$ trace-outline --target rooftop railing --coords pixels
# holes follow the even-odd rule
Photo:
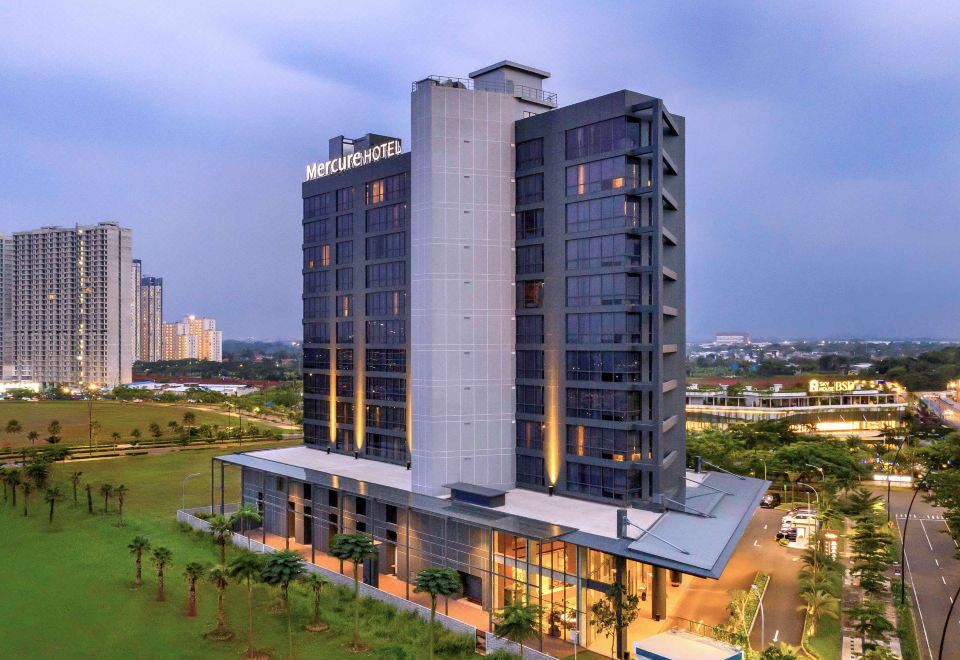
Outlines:
[[[557,94],[540,89],[515,83],[511,81],[477,81],[473,79],[468,79],[444,76],[431,75],[422,80],[412,83],[412,91],[416,91],[419,85],[429,82],[440,86],[508,94],[512,95],[518,98],[557,107]]]

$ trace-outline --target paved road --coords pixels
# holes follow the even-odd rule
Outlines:
[[[943,510],[924,502],[921,494],[916,499],[907,528],[906,547],[906,580],[915,597],[915,617],[918,630],[918,639],[922,657],[926,659],[936,658],[945,617],[960,581],[960,562],[954,557],[957,547],[946,531],[946,523],[943,519]],[[954,610],[945,641],[943,658],[960,658],[960,603]],[[891,511],[901,535],[906,521],[905,516],[912,494],[912,490],[894,489],[891,496]],[[885,488],[876,490],[886,496]]]
[[[803,618],[795,610],[800,601],[798,573],[801,566],[799,560],[802,551],[779,547],[775,538],[784,511],[757,509],[737,548],[719,580],[693,579],[677,609],[679,615],[694,621],[703,621],[709,625],[716,625],[726,620],[729,589],[748,589],[757,571],[761,570],[772,576],[764,598],[765,636],[764,642],[768,644],[774,639],[794,645],[799,645],[802,633]],[[761,648],[761,623],[759,617],[751,636],[753,648]]]

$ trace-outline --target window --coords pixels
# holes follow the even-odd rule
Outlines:
[[[329,192],[309,197],[303,199],[304,214],[304,218],[310,218],[328,214],[332,211],[333,201],[333,195]]]
[[[351,320],[347,322],[338,322],[336,330],[338,343],[353,343],[354,339],[354,324]]]
[[[309,222],[304,224],[304,242],[308,243],[327,240],[330,238],[330,227],[331,223],[329,218]]]
[[[640,315],[614,312],[588,313],[567,314],[566,324],[567,328],[567,343],[578,344],[621,343],[642,343]]]
[[[369,372],[383,372],[402,373],[406,371],[405,350],[395,349],[368,349],[366,352],[366,370]]]
[[[582,456],[612,460],[641,460],[641,433],[637,431],[631,431],[620,429],[594,427],[579,425],[567,425],[566,450],[567,455]]]
[[[385,507],[385,521],[389,524],[397,524],[398,520],[398,510],[397,506],[388,504]]]
[[[330,349],[326,348],[304,348],[303,365],[305,369],[329,369],[331,364]]]
[[[632,149],[640,146],[640,124],[627,121],[626,117],[618,117],[566,131],[566,156],[567,160],[587,157],[598,154],[627,149]]]
[[[517,283],[517,308],[524,309],[539,308],[543,306],[543,280],[525,280]]]
[[[543,157],[543,138],[537,138],[532,140],[519,143],[516,146],[516,170],[519,171],[530,168],[542,166],[544,162]]]
[[[543,446],[543,423],[539,421],[517,420],[516,429],[517,447],[532,450],[542,450]]]
[[[405,262],[401,261],[397,261],[366,266],[366,286],[369,288],[375,288],[397,286],[406,284],[405,271]]]
[[[517,378],[526,379],[543,379],[544,375],[544,352],[541,350],[518,350],[516,353],[516,362]]]
[[[329,307],[330,297],[310,297],[303,299],[303,319],[315,319],[328,317],[330,312]]]
[[[566,195],[580,195],[608,190],[629,189],[637,188],[640,183],[640,168],[638,164],[623,157],[614,157],[566,168]]]
[[[304,343],[329,343],[331,338],[330,333],[330,328],[328,322],[312,322],[308,323],[304,323]]]
[[[517,240],[539,237],[543,237],[543,209],[533,209],[516,213],[516,236]]]
[[[336,190],[336,211],[341,211],[352,210],[354,206],[355,189],[352,187]]]
[[[528,175],[530,176],[518,177],[516,180],[516,205],[542,202],[544,197],[543,194],[543,174]]]
[[[405,320],[373,320],[371,321],[366,321],[366,343],[371,344],[402,345],[406,342],[405,331]]]
[[[352,371],[354,368],[354,349],[336,349],[336,367],[338,371]]]
[[[336,392],[338,397],[354,397],[354,375],[338,375],[336,378]]]
[[[304,294],[316,293],[320,293],[328,291],[330,287],[330,271],[316,271],[314,272],[309,272],[304,275]]]
[[[406,440],[404,438],[376,433],[367,433],[363,450],[365,455],[396,463],[404,463],[407,458]],[[392,505],[386,505],[386,523],[397,524],[397,507]],[[392,532],[387,530],[388,535]]]
[[[366,396],[368,400],[385,400],[389,401],[402,402],[406,401],[406,381],[400,378],[372,377],[368,376],[366,379]]]
[[[566,266],[568,270],[582,270],[600,268],[649,265],[642,263],[644,256],[649,260],[652,246],[652,236],[647,236],[642,239],[629,237],[623,234],[612,235],[572,240],[566,241]],[[641,250],[644,242],[649,246],[646,250]]]
[[[352,295],[338,295],[336,298],[336,314],[338,318],[349,318],[352,314]]]
[[[328,396],[330,392],[330,377],[326,374],[320,374],[306,373],[304,376],[304,392],[307,394],[314,394]],[[324,411],[305,410],[305,416],[309,418],[316,419],[318,414]],[[319,403],[315,400],[309,399],[305,399],[305,407],[307,401],[313,401],[313,405]]]
[[[402,316],[405,314],[406,302],[406,291],[400,290],[366,293],[366,316]]]
[[[634,304],[640,304],[640,278],[622,273],[567,277],[567,296],[566,303],[568,307],[576,307]]]
[[[567,395],[566,414],[571,417],[621,422],[636,421],[641,420],[641,394],[637,392],[618,390],[567,388]]]
[[[406,409],[403,407],[398,407],[375,405],[369,405],[366,409],[366,422],[368,426],[387,430],[404,431],[406,428]]]
[[[321,245],[323,246],[308,247],[303,250],[304,256],[304,269],[309,270],[320,267],[325,267],[330,265],[330,245]]]
[[[345,268],[336,270],[336,285],[337,291],[349,290],[353,288],[353,268]]]
[[[343,242],[337,243],[336,248],[337,249],[336,262],[339,265],[352,263],[353,257],[353,241],[345,241]]]
[[[567,351],[566,356],[566,377],[568,381],[623,382],[642,382],[642,360],[640,352],[609,351]]]
[[[366,213],[366,232],[375,232],[392,230],[404,228],[406,224],[408,209],[406,204],[401,203],[368,210]]]
[[[523,483],[529,485],[540,486],[544,486],[544,462],[543,458],[517,454],[517,461],[516,478],[518,483]]]
[[[353,424],[355,417],[355,408],[354,403],[348,402],[338,402],[336,405],[336,420],[338,424]],[[347,431],[349,434],[352,440],[353,431]]]
[[[544,317],[539,315],[531,316],[518,316],[516,322],[517,344],[531,343],[543,343],[544,339]]]
[[[365,190],[365,196],[366,204],[369,205],[398,200],[407,195],[407,177],[406,173],[401,173],[366,183]]]
[[[652,214],[652,196],[647,195],[636,202],[623,196],[610,197],[566,204],[566,229],[568,234],[605,229],[650,227]]]
[[[330,408],[329,401],[310,398],[304,398],[304,418],[321,421],[329,421],[330,417]],[[321,393],[324,395],[329,395],[329,377],[323,378],[326,389]]]
[[[516,389],[517,395],[517,412],[522,413],[542,415],[544,411],[544,390],[543,386],[524,385],[518,385]]]
[[[516,253],[516,272],[519,274],[542,273],[544,269],[544,247],[541,243],[536,245],[522,246],[517,248]]]
[[[342,215],[336,217],[336,237],[339,238],[349,237],[353,235],[353,214]]]
[[[306,422],[304,424],[304,443],[308,445],[316,446],[323,442],[325,442],[327,437],[329,437],[329,429],[327,426]]]
[[[578,463],[573,461],[568,461],[566,466],[567,486],[570,491],[603,498],[620,500],[640,495],[640,472],[631,473],[624,469]]]
[[[368,237],[366,239],[366,258],[369,260],[402,257],[406,255],[406,232],[394,233]]]

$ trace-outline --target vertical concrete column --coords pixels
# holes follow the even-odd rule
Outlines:
[[[616,617],[617,621],[616,634],[616,658],[623,658],[625,649],[627,644],[627,632],[626,628],[623,624],[622,611],[622,597],[616,599]],[[615,559],[615,566],[616,586],[621,596],[626,595],[626,588],[625,579],[627,571],[626,566],[626,558],[617,556]]]
[[[653,566],[652,587],[652,615],[655,621],[662,621],[666,616],[666,595],[667,573],[666,569],[662,567]]]

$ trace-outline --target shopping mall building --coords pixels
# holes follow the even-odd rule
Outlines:
[[[555,94],[543,90],[544,71],[504,60],[460,78],[429,76],[412,84],[410,150],[396,137],[376,134],[330,139],[328,159],[308,164],[303,185],[304,446],[219,456],[212,469],[211,498],[226,509],[225,494],[239,474],[243,500],[263,511],[263,526],[244,533],[267,546],[298,548],[315,565],[341,570],[325,552],[334,534],[362,532],[374,537],[380,556],[363,567],[364,583],[400,598],[417,600],[410,583],[422,567],[445,566],[460,571],[465,593],[449,605],[449,615],[481,632],[493,630],[495,610],[519,599],[541,606],[543,636],[532,645],[560,658],[573,652],[571,640],[607,653],[613,640],[621,657],[637,638],[663,629],[684,576],[719,578],[767,484],[731,474],[688,469],[684,431],[685,317],[685,122],[659,99],[623,89],[561,108]],[[641,620],[610,639],[595,632],[589,609],[617,582],[644,600]]]

